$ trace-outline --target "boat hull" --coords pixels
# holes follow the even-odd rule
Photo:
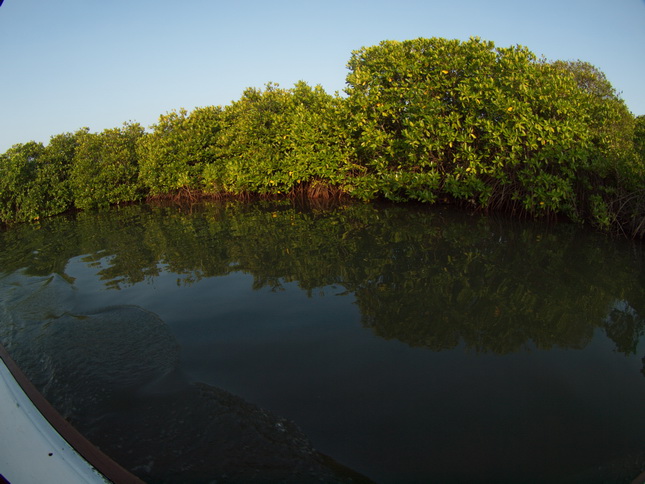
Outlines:
[[[94,446],[71,426],[45,399],[32,385],[8,354],[5,348],[0,344],[0,483],[7,482],[14,484],[42,482],[89,483],[142,483],[139,479],[118,465]]]

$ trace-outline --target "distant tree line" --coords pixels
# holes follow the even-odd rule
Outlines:
[[[503,210],[529,217],[561,217],[638,237],[645,237],[645,116],[634,117],[601,71],[586,62],[545,61],[522,46],[503,48],[474,37],[467,41],[421,38],[402,42],[388,41],[353,52],[348,64],[349,71],[344,95],[333,95],[300,81],[288,90],[269,83],[263,89],[249,88],[231,105],[201,107],[189,112],[183,109],[162,115],[148,133],[138,122],[92,134],[87,128],[53,136],[48,144],[33,142],[15,145],[0,156],[0,222],[28,221],[74,209],[85,210],[146,199],[172,197],[275,196],[335,197],[344,195],[364,200],[385,199],[397,202],[455,203],[486,211]]]

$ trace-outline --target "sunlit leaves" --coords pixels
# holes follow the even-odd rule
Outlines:
[[[28,202],[38,170],[38,161],[44,150],[42,143],[30,142],[25,144],[15,145],[0,156],[0,220],[28,220],[38,217],[38,213],[28,209]]]
[[[240,100],[233,103],[225,109],[226,129],[222,134],[221,144],[226,153],[222,170],[222,184],[224,189],[235,193],[248,192],[276,194],[293,192],[300,186],[308,185],[315,181],[333,186],[341,183],[346,157],[344,140],[347,136],[343,122],[343,107],[340,99],[328,94],[319,86],[313,88],[303,82],[299,82],[291,89],[284,89],[274,84],[268,84],[264,90],[247,89]]]
[[[0,221],[28,221],[58,214],[67,210],[74,204],[69,177],[74,155],[78,145],[78,139],[88,131],[84,129],[74,133],[65,133],[52,137],[48,145],[44,146],[40,143],[31,142],[14,146],[5,153],[0,156]]]
[[[79,145],[75,152],[70,175],[75,207],[83,209],[105,207],[111,205],[140,199],[142,195],[138,182],[138,160],[136,154],[136,146],[138,139],[144,135],[144,129],[137,123],[125,123],[122,128],[107,129],[97,134],[85,132],[79,138]]]
[[[216,164],[221,158],[219,147],[219,134],[222,127],[222,108],[210,106],[196,109],[189,113],[184,109],[161,115],[152,132],[140,140],[137,147],[140,169],[139,180],[151,195],[173,195],[179,192],[200,190],[204,188],[203,171],[208,171],[208,188],[218,182],[219,174]]]
[[[564,216],[577,221],[586,220],[601,228],[619,227],[626,232],[645,233],[645,167],[642,130],[602,72],[585,62],[545,62],[523,46],[499,47],[475,37],[467,41],[421,38],[402,42],[388,41],[352,52],[344,97],[328,94],[320,87],[301,82],[288,89],[269,83],[263,89],[247,88],[239,99],[224,107],[209,106],[165,113],[146,135],[140,127],[114,129],[95,134],[86,130],[53,138],[49,146],[27,143],[8,150],[0,159],[0,220],[28,220],[65,211],[72,206],[84,209],[148,197],[247,195],[324,197],[344,193],[366,201],[381,197],[394,201],[453,202],[488,211],[497,209],[537,216]]]
[[[426,187],[430,200],[447,196],[485,207],[512,205],[521,200],[517,207],[530,213],[565,212],[574,205],[567,200],[574,196],[575,170],[559,167],[562,163],[561,153],[566,153],[566,163],[571,166],[581,163],[588,154],[589,138],[588,129],[575,107],[583,98],[572,79],[563,77],[523,47],[495,48],[493,43],[474,38],[466,42],[434,38],[399,42],[386,42],[354,52],[348,66],[348,100],[358,135],[356,152],[358,163],[366,167],[382,195],[393,200],[415,199],[406,193],[406,185],[392,191],[391,173],[412,172],[438,174]],[[536,190],[533,181],[527,174],[545,173],[558,187]]]

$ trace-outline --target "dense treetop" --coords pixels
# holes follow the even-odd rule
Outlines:
[[[521,45],[502,48],[474,37],[467,41],[421,38],[402,42],[388,41],[355,51],[349,58],[346,93],[331,95],[301,81],[288,90],[269,83],[262,89],[248,88],[238,100],[225,107],[211,106],[163,114],[148,133],[135,122],[94,134],[87,129],[53,136],[48,145],[32,142],[13,146],[0,156],[0,221],[27,221],[73,209],[88,209],[153,197],[260,196],[354,197],[359,199],[456,203],[483,210],[504,210],[524,216],[560,217],[642,237],[645,233],[645,120],[633,116],[600,70],[583,61],[545,61]]]

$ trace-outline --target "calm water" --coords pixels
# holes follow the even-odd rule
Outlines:
[[[595,481],[635,478],[645,464],[645,266],[643,246],[563,225],[554,226],[473,215],[441,208],[356,205],[327,210],[299,209],[287,204],[203,204],[192,208],[132,206],[101,213],[61,217],[0,232],[0,338],[27,373],[58,409],[107,452],[148,480],[251,480],[245,469],[277,479],[295,467],[321,465],[317,475],[353,477],[330,459],[378,482],[515,481]]]

